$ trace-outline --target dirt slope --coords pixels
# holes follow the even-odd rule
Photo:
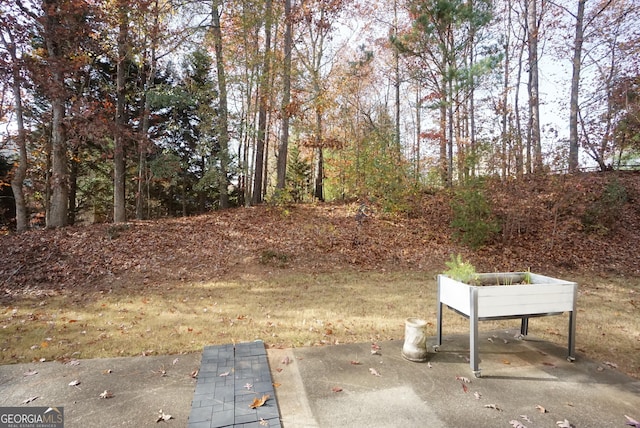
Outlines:
[[[571,176],[554,176],[534,181],[511,182],[506,184],[489,183],[491,206],[504,227],[492,244],[475,251],[460,245],[451,238],[450,222],[452,215],[447,192],[423,195],[415,201],[409,214],[389,215],[368,206],[369,215],[360,225],[356,218],[359,204],[322,204],[275,207],[266,206],[232,209],[194,217],[131,222],[125,225],[100,225],[76,226],[58,230],[38,230],[0,237],[0,297],[28,293],[55,293],[64,289],[90,290],[103,287],[118,277],[133,277],[149,281],[202,279],[233,275],[260,264],[310,271],[352,268],[365,270],[384,269],[404,269],[438,272],[453,253],[461,253],[483,271],[497,271],[530,269],[551,274],[565,271],[636,276],[640,274],[637,254],[640,238],[640,173],[608,173]],[[612,182],[624,187],[627,201],[605,228],[591,227],[588,231],[582,219],[603,200],[603,193]]]

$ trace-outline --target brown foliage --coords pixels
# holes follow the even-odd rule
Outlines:
[[[38,230],[0,237],[0,299],[19,294],[49,294],[64,290],[85,292],[111,288],[114,279],[124,275],[145,281],[211,279],[241,273],[246,267],[263,263],[305,271],[331,271],[345,266],[365,270],[396,269],[440,271],[452,253],[461,253],[481,271],[531,270],[549,274],[570,270],[577,273],[640,275],[635,248],[640,239],[640,210],[636,202],[640,196],[640,173],[626,173],[617,177],[627,190],[628,200],[619,216],[618,226],[606,234],[587,231],[581,226],[581,216],[592,201],[596,200],[613,173],[567,176],[554,176],[536,180],[505,183],[489,183],[492,206],[503,226],[500,238],[474,253],[452,241],[449,226],[451,215],[446,191],[430,194],[414,202],[411,215],[393,216],[375,211],[360,224],[356,219],[358,204],[297,205],[284,207],[264,206],[226,210],[195,217],[133,222],[126,225],[98,225],[69,227],[58,230]]]

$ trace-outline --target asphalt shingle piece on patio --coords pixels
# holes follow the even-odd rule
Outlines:
[[[197,382],[194,394],[188,428],[246,428],[267,426],[273,428],[281,428],[280,416],[267,358],[267,353],[262,341],[230,345],[208,346],[204,348]],[[264,405],[254,408],[249,407],[256,398],[261,399],[265,395],[269,396]]]

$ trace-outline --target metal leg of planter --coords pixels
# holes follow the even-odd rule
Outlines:
[[[528,332],[528,324],[529,318],[527,317],[522,317],[521,327],[520,334],[523,336],[527,336]]]
[[[469,317],[470,327],[470,366],[476,378],[477,377],[481,377],[481,373],[479,369],[478,335],[478,296],[477,289],[472,288],[471,292],[470,313]]]
[[[569,319],[568,345],[568,353],[567,360],[571,362],[575,361],[575,336],[576,324],[575,320],[576,314],[576,310],[571,311]]]
[[[437,302],[438,300],[437,311],[437,325],[436,340],[436,344],[434,347],[434,351],[438,351],[439,348],[442,343],[442,320],[443,304],[440,300],[440,286],[438,283]]]
[[[567,360],[571,362],[575,361],[575,339],[576,325],[577,303],[577,284],[574,284],[573,297],[573,309],[570,313],[569,320],[568,345],[568,353]]]

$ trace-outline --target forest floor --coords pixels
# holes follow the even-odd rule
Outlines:
[[[201,351],[203,345],[261,339],[269,346],[283,347],[324,345],[403,338],[405,317],[418,316],[429,320],[430,335],[435,334],[436,276],[455,253],[474,264],[479,272],[526,270],[578,282],[577,352],[640,379],[640,317],[640,265],[637,258],[640,239],[640,173],[608,173],[547,177],[504,184],[487,182],[489,202],[502,230],[490,244],[473,251],[452,239],[450,191],[427,193],[414,197],[403,214],[388,214],[370,204],[363,222],[356,221],[360,203],[289,205],[231,209],[193,217],[67,227],[59,230],[34,230],[21,234],[0,236],[0,364],[39,360],[160,354]],[[531,320],[530,334],[564,345],[567,339],[566,316]],[[445,332],[467,333],[469,324],[460,316],[446,313]],[[611,202],[611,193],[626,195],[622,204]],[[482,329],[501,328],[505,322],[483,325]]]

